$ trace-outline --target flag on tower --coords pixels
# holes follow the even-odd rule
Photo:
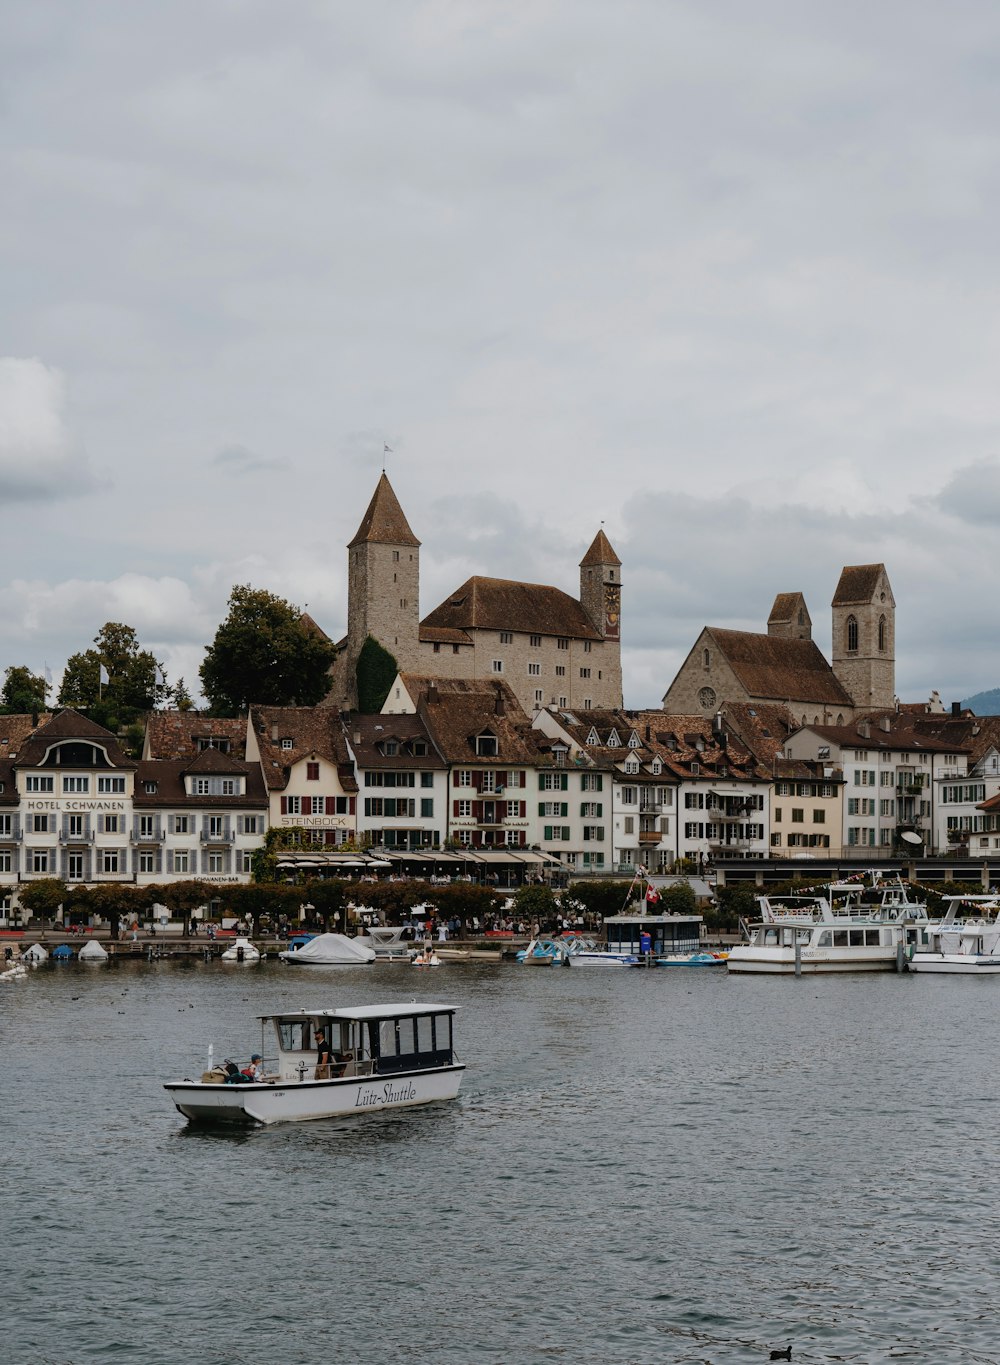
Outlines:
[[[392,449],[388,445],[384,443],[383,452],[386,453],[393,453]]]

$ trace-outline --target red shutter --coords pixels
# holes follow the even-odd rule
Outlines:
[[[478,822],[482,821],[483,801],[472,801],[472,814],[474,819]]]
[[[336,798],[331,796],[325,797],[325,813],[328,815],[332,815],[336,814]]]
[[[524,800],[519,803],[519,818],[525,818],[527,814],[527,804]]]
[[[473,781],[473,786],[477,792],[482,790],[482,774],[479,770],[472,773]]]
[[[474,830],[472,833],[472,847],[480,847],[482,844],[482,832],[478,830]]]
[[[352,795],[349,799],[349,815],[356,815],[356,797]]]
[[[460,776],[459,771],[457,768],[453,770],[453,785],[457,787],[459,784]]]
[[[457,799],[453,801],[453,816],[457,817],[459,814],[459,802]]]
[[[280,808],[282,814],[288,814],[288,799],[285,795],[280,798]]]
[[[496,779],[496,785],[506,787],[508,784],[508,773],[503,771],[497,771],[495,781]]]

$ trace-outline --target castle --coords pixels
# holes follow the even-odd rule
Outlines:
[[[348,629],[332,671],[329,704],[348,710],[357,707],[356,666],[361,649],[370,636],[394,657],[400,671],[438,678],[494,679],[508,684],[527,714],[549,705],[576,710],[616,708],[622,706],[621,637],[621,562],[601,529],[580,562],[580,599],[551,586],[478,576],[470,577],[421,621],[419,613],[419,541],[413,532],[384,470],[358,529],[348,547]]]

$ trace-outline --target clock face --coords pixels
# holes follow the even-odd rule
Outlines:
[[[699,691],[698,696],[699,703],[706,708],[710,708],[715,706],[717,699],[717,694],[713,688],[706,686]]]
[[[620,588],[616,586],[606,586],[605,591],[605,638],[612,639],[618,639],[620,630]]]

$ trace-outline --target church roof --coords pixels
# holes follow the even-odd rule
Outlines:
[[[873,600],[880,576],[885,573],[884,564],[874,564],[844,567],[832,602],[833,606],[853,604],[867,604]]]
[[[580,563],[580,567],[595,565],[611,565],[620,566],[621,562],[602,529],[600,529],[595,537],[593,542]]]
[[[813,640],[779,638],[763,634],[708,627],[708,632],[748,696],[767,700],[835,704],[839,706],[852,706],[851,699]]]
[[[769,624],[790,622],[801,606],[808,619],[808,613],[803,595],[799,592],[781,593],[776,595],[768,620]]]
[[[348,548],[367,542],[418,547],[420,543],[411,530],[391,484],[383,471],[359,528]]]
[[[471,577],[420,623],[421,632],[428,628],[447,628],[455,630],[488,629],[597,640],[602,638],[579,602],[555,587],[483,577]]]

